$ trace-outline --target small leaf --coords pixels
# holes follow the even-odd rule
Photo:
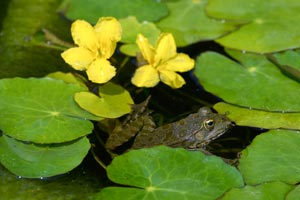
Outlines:
[[[253,140],[252,144],[242,151],[240,162],[238,167],[243,176],[246,183],[253,185],[271,181],[280,181],[291,184],[297,184],[300,180],[300,156],[299,158],[300,150],[299,148],[300,144],[300,135],[298,131],[282,130],[272,130],[258,136]]]
[[[58,71],[49,74],[46,76],[55,79],[62,80],[67,83],[71,83],[78,84],[83,87],[83,88],[87,90],[88,89],[86,85],[83,83],[87,81],[84,77],[78,74],[70,73],[66,73]]]
[[[108,16],[112,16],[118,18],[124,18],[128,16],[136,16],[139,20],[144,21],[154,21],[158,20],[168,14],[168,9],[164,4],[157,1],[149,0],[144,0],[142,1],[138,0],[122,1],[100,0],[88,0],[84,1],[78,0],[66,0],[62,2],[59,10],[65,14],[67,18],[74,19],[83,19],[92,23],[96,23],[100,17]]]
[[[298,185],[293,189],[295,190],[290,191],[290,192],[286,197],[285,199],[288,200],[298,200],[300,195],[300,185]]]
[[[14,139],[4,135],[0,136],[0,162],[9,170],[13,173],[19,176],[30,178],[50,177],[56,175],[65,173],[71,170],[81,163],[81,162],[86,155],[90,147],[89,140],[85,137],[78,140],[67,143],[63,143],[56,145],[40,145],[29,143],[25,143]]]
[[[295,81],[282,74],[281,71],[262,55],[250,54],[243,54],[242,52],[234,51],[228,51],[226,52],[240,63],[238,63],[222,55],[211,52],[202,53],[197,59],[195,74],[205,89],[221,98],[225,101],[232,104],[267,111],[300,112],[300,85]]]
[[[280,200],[284,199],[287,194],[294,186],[281,182],[272,182],[268,183],[264,183],[260,185],[254,186],[250,186],[248,185],[243,188],[234,188],[227,192],[224,197],[220,198],[223,200],[271,200],[269,199],[276,200]]]
[[[180,148],[174,149],[163,146],[156,147],[147,149],[133,150],[115,158],[107,169],[108,177],[113,181],[119,184],[133,186],[132,188],[126,187],[109,187],[105,188],[97,195],[96,199],[121,199],[125,196],[129,199],[135,200],[146,199],[176,200],[183,199],[215,199],[220,196],[229,189],[235,187],[239,187],[243,185],[242,177],[237,170],[233,167],[224,163],[221,159],[215,156],[206,156],[201,152],[196,151],[192,152]]]
[[[216,40],[218,42],[225,47],[235,49],[259,53],[265,53],[300,47],[299,41],[300,39],[300,30],[299,26],[294,26],[300,21],[299,9],[300,11],[300,5],[299,1],[291,0],[284,1],[284,4],[281,0],[265,1],[263,2],[255,0],[248,0],[242,2],[238,0],[227,0],[225,4],[223,0],[210,0],[206,8],[208,15],[215,18],[241,23],[241,26],[231,33],[224,36]],[[280,40],[277,38],[285,38],[284,40]]]
[[[300,129],[300,113],[294,113],[272,112],[258,110],[254,110],[249,108],[243,108],[228,104],[220,102],[220,103],[215,104],[213,108],[220,113],[226,113],[228,118],[229,118],[233,121],[238,125],[243,126],[247,126],[258,127],[268,129],[286,128],[287,129]]]
[[[128,113],[131,111],[130,105],[134,103],[128,91],[120,86],[110,82],[107,83],[99,87],[99,93],[100,97],[99,97],[92,93],[88,92],[79,92],[75,94],[75,100],[79,105],[79,106],[93,114],[100,117],[109,118],[116,118]]]
[[[136,17],[131,16],[126,18],[122,19],[119,20],[122,26],[122,31],[123,29],[121,42],[126,43],[120,47],[121,51],[126,54],[130,56],[136,56],[136,54],[139,50],[136,44],[136,39],[138,34],[140,33],[147,37],[152,45],[154,45],[161,32],[153,23],[145,21],[141,23],[136,19]]]
[[[186,46],[193,43],[200,41],[214,39],[222,35],[235,28],[232,24],[228,23],[224,23],[224,21],[214,19],[210,18],[206,15],[205,6],[208,1],[206,0],[181,0],[179,1],[165,1],[170,13],[169,15],[157,22],[156,25],[164,32],[169,32],[173,34],[175,38],[177,46]]]
[[[76,92],[85,91],[82,87],[76,84],[68,84],[62,81],[48,78],[31,78],[27,79],[19,78],[14,78],[10,79],[4,79],[0,80],[0,129],[6,134],[19,140],[28,141],[39,143],[59,143],[73,140],[90,133],[93,128],[93,124],[88,119],[95,119],[96,117],[83,110],[77,106],[73,98],[73,97]]]

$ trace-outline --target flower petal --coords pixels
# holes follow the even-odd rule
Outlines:
[[[97,56],[96,53],[94,53],[85,48],[81,47],[75,47],[67,50],[60,54],[65,61],[67,63],[77,70],[85,70],[93,61],[96,57]]]
[[[141,34],[138,34],[137,37],[136,42],[140,50],[142,55],[146,61],[150,64],[154,64],[155,49],[153,47],[150,43],[148,39]]]
[[[112,17],[103,17],[98,20],[98,21],[94,28],[97,36],[98,43],[101,53],[101,55],[107,59],[111,57],[115,51],[116,45],[117,42],[120,41],[121,37],[122,29],[120,24],[116,18]]]
[[[95,52],[96,52],[98,48],[97,37],[93,27],[87,22],[83,20],[76,20],[76,21],[72,23],[71,29],[71,33],[75,44],[79,45],[78,46],[87,48],[92,51]]]
[[[179,88],[183,86],[185,84],[185,80],[178,74],[172,71],[165,70],[161,70],[160,72],[159,70],[159,73],[161,81],[173,88],[176,89],[174,88]]]
[[[131,82],[135,85],[139,87],[153,87],[159,83],[159,76],[157,70],[150,65],[145,65],[141,67],[140,67],[136,70],[134,75],[131,80]]]
[[[166,61],[175,56],[176,56],[176,44],[173,35],[170,33],[162,33],[156,43],[156,51],[155,62],[158,63]]]
[[[87,72],[88,77],[92,82],[99,83],[103,83],[107,82],[116,75],[116,71],[115,67],[112,66],[109,61],[103,58],[98,58],[88,67]]]
[[[185,72],[190,70],[194,68],[195,63],[196,62],[187,55],[182,53],[179,53],[173,58],[165,62],[165,63],[158,67],[158,70],[168,70],[178,72]]]

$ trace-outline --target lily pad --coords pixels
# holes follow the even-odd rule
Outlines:
[[[271,200],[269,199],[276,200],[280,200],[284,199],[287,194],[294,186],[281,182],[272,182],[268,183],[264,183],[260,185],[254,186],[248,186],[248,185],[243,188],[236,188],[232,189],[228,192],[227,192],[223,198],[220,199],[225,200]]]
[[[146,21],[145,21],[141,23],[136,19],[136,17],[131,16],[126,18],[119,20],[121,24],[122,28],[122,37],[121,42],[125,43],[120,48],[121,52],[125,54],[131,56],[136,56],[136,54],[139,50],[138,46],[136,44],[136,38],[139,33],[143,34],[149,40],[152,45],[154,45],[161,32],[155,25],[156,24]]]
[[[238,22],[243,25],[235,31],[216,40],[217,42],[226,47],[236,49],[260,53],[264,53],[284,50],[287,49],[300,47],[299,41],[300,39],[300,27],[295,25],[300,21],[299,10],[300,12],[300,2],[296,0],[291,0],[283,1],[279,0],[265,1],[263,2],[255,0],[248,0],[242,2],[238,0],[227,0],[225,4],[223,0],[210,0],[206,8],[207,13],[211,17]],[[277,38],[285,38],[282,40]]]
[[[206,3],[207,5],[207,0],[184,0],[176,1],[166,0],[166,4],[169,10],[169,15],[156,23],[159,28],[164,32],[169,32],[173,34],[176,42],[177,46],[186,46],[190,44],[195,43],[199,41],[208,40],[214,39],[234,29],[234,27],[231,23],[227,23],[223,21],[210,18],[206,15],[205,8]]]
[[[281,52],[274,54],[271,60],[276,63],[279,68],[288,75],[293,78],[297,81],[300,82],[300,50],[289,50],[287,51]]]
[[[72,73],[66,73],[58,71],[59,72],[54,72],[47,75],[47,77],[49,77],[55,79],[62,80],[67,83],[71,83],[78,84],[83,87],[83,88],[87,90],[88,89],[84,82],[87,82],[87,80],[82,76],[78,74]]]
[[[62,81],[49,78],[31,78],[27,79],[19,78],[14,78],[10,79],[4,79],[0,80],[0,129],[6,134],[14,138],[25,141],[29,141],[39,143],[59,143],[73,140],[88,134],[92,132],[93,124],[88,119],[96,119],[98,118],[79,108],[73,99],[73,97],[76,92],[85,91],[82,87],[76,84],[67,84]]]
[[[206,90],[216,95],[229,103],[241,106],[267,111],[298,112],[300,111],[300,84],[286,76],[264,56],[255,54],[244,53],[236,51],[227,51],[238,63],[220,54],[212,52],[207,52],[198,57],[197,60],[195,74]]]
[[[300,130],[300,113],[271,112],[244,108],[240,107],[220,102],[214,105],[214,109],[220,113],[226,113],[227,117],[234,121],[237,125],[244,126],[261,127],[259,128],[272,129],[282,128],[289,129],[296,129]]]
[[[298,200],[298,199],[300,195],[300,185],[297,185],[294,190],[293,190],[287,195],[285,199],[288,200]]]
[[[225,163],[219,158],[215,156],[206,156],[201,152],[193,152],[180,148],[175,149],[163,146],[156,147],[147,149],[133,150],[115,158],[107,169],[108,177],[113,181],[119,184],[133,186],[131,187],[109,187],[105,188],[97,195],[96,199],[102,200],[109,199],[121,199],[125,196],[129,199],[149,199],[162,199],[160,200],[171,199],[175,200],[184,199],[215,199],[223,194],[229,189],[235,187],[239,187],[243,185],[242,177],[235,168]]]
[[[300,180],[300,156],[299,158],[300,150],[299,148],[300,144],[300,134],[298,131],[284,130],[272,130],[257,136],[253,141],[252,144],[242,151],[240,162],[238,167],[243,176],[246,183],[252,185],[258,184],[271,181],[280,181],[291,184],[297,184]]]
[[[81,163],[81,162],[86,155],[90,147],[89,140],[85,137],[73,142],[58,144],[60,145],[40,145],[18,141],[8,136],[2,135],[0,138],[0,162],[9,170],[13,173],[19,176],[30,178],[50,177],[56,175],[65,173],[71,170]]]
[[[65,14],[67,18],[74,19],[83,19],[91,23],[96,23],[101,16],[112,16],[118,18],[124,18],[128,16],[136,16],[139,20],[144,21],[154,21],[158,20],[162,17],[167,16],[168,12],[166,5],[157,1],[149,0],[142,0],[144,1],[136,0],[117,1],[105,0],[88,0],[84,1],[78,0],[66,0],[62,2],[59,10]]]
[[[116,84],[109,82],[105,84],[100,86],[99,87],[99,96],[96,95],[90,92],[79,92],[75,94],[75,100],[79,106],[93,114],[100,117],[107,118],[116,118],[128,113],[131,111],[130,105],[134,103],[128,91]]]

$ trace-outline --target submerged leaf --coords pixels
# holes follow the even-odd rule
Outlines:
[[[238,125],[243,126],[247,126],[258,127],[268,129],[286,128],[287,129],[300,129],[300,112],[296,113],[275,112],[271,112],[239,107],[221,102],[214,105],[214,109],[220,113],[226,113],[228,117]]]
[[[48,78],[31,78],[27,79],[19,78],[13,78],[11,79],[4,79],[0,80],[0,129],[6,134],[14,138],[25,141],[29,141],[39,143],[59,143],[73,140],[90,133],[93,128],[93,124],[88,119],[96,119],[98,118],[83,110],[77,106],[73,98],[73,97],[76,92],[84,91],[87,90],[77,84],[69,84],[59,80]]]
[[[221,159],[214,156],[206,156],[201,152],[196,151],[192,152],[179,148],[170,148],[163,146],[159,146],[153,148],[137,150],[133,150],[115,158],[107,169],[108,177],[113,181],[119,184],[134,186],[132,187],[109,187],[105,188],[97,195],[96,199],[121,199],[125,196],[129,199],[150,199],[171,199],[175,200],[180,199],[215,199],[223,194],[229,189],[235,187],[239,187],[243,185],[242,177],[235,168],[224,163]]]
[[[243,54],[242,52],[234,51],[227,51],[230,55],[240,63],[238,63],[222,55],[211,52],[202,53],[197,59],[195,74],[206,90],[216,95],[229,103],[241,106],[267,111],[300,112],[300,84],[281,73],[281,71],[262,55],[250,54]]]
[[[264,183],[260,185],[254,186],[250,186],[248,185],[243,188],[234,188],[227,192],[224,197],[220,198],[223,200],[270,200],[268,199],[276,200],[280,200],[284,199],[287,194],[294,186],[281,182],[272,182],[268,183]]]
[[[134,103],[128,91],[120,86],[110,82],[106,83],[106,84],[99,86],[99,93],[100,97],[90,92],[79,92],[75,94],[75,100],[79,105],[79,106],[93,114],[100,117],[107,118],[116,118],[121,116],[130,112],[130,105]]]
[[[300,12],[300,2],[296,0],[287,0],[283,2],[282,0],[263,1],[251,0],[244,1],[236,0],[226,0],[225,4],[223,0],[210,0],[206,8],[208,15],[215,18],[236,22],[243,25],[235,31],[216,40],[218,42],[225,47],[242,50],[260,53],[279,51],[287,49],[300,47],[299,41],[300,39],[300,29],[297,25],[300,19],[299,10]],[[277,39],[279,38],[285,38],[283,39]]]
[[[40,145],[29,143],[25,143],[14,139],[4,135],[0,136],[0,162],[9,170],[13,173],[19,176],[30,178],[50,177],[56,175],[65,173],[71,170],[81,163],[81,162],[86,155],[90,147],[89,140],[85,137],[78,140],[67,143],[62,143],[58,145]]]
[[[298,131],[282,130],[273,130],[262,134],[258,136],[253,140],[252,144],[242,151],[240,162],[238,167],[243,176],[246,183],[253,185],[271,181],[281,181],[287,183],[294,184],[299,183],[300,179],[300,156],[299,158],[300,150],[299,148],[300,144],[300,135]]]
[[[155,21],[168,14],[167,8],[164,4],[157,1],[149,0],[142,0],[144,1],[136,0],[132,0],[124,2],[122,1],[100,0],[88,0],[84,1],[78,0],[66,0],[62,2],[60,7],[60,11],[64,13],[68,18],[73,19],[83,19],[88,21],[92,23],[96,23],[99,17],[104,16],[112,16],[118,18],[123,18],[129,16],[136,16],[139,20],[144,21],[144,20],[149,21]]]

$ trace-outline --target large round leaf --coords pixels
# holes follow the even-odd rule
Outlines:
[[[238,0],[210,0],[206,8],[208,15],[216,18],[238,22],[242,23],[243,25],[235,31],[216,40],[218,42],[224,46],[231,48],[254,52],[264,53],[300,47],[300,27],[296,25],[300,19],[300,2],[297,0],[267,0],[263,1],[253,0],[242,1]],[[283,39],[277,39],[279,38],[285,38]]]
[[[233,187],[239,187],[243,185],[242,177],[235,168],[225,163],[219,158],[215,156],[206,156],[201,152],[196,151],[192,152],[179,148],[175,149],[163,146],[159,146],[149,149],[133,150],[114,159],[107,169],[108,177],[114,182],[125,185],[134,186],[132,187],[108,187],[103,189],[98,195],[96,199],[102,200],[109,199],[121,199],[125,198],[135,200],[145,199],[149,200],[153,199],[167,200],[171,199],[175,200],[188,199],[190,200],[195,199],[215,199],[220,196],[229,189]]]
[[[66,16],[71,19],[84,19],[92,23],[96,23],[99,17],[104,16],[113,16],[119,18],[123,18],[129,16],[136,16],[139,20],[144,21],[144,20],[149,21],[155,21],[168,14],[167,8],[164,4],[157,1],[149,0],[142,0],[144,1],[136,0],[127,0],[123,1],[109,0],[87,0],[83,1],[79,0],[65,0],[62,4],[60,10],[65,13]]]
[[[11,79],[4,79],[0,80],[0,129],[6,134],[19,140],[28,141],[39,143],[59,143],[72,140],[91,133],[93,125],[88,119],[95,119],[96,117],[83,110],[77,105],[73,99],[73,97],[76,92],[84,91],[87,90],[77,84],[68,84],[62,81],[49,78],[31,78],[27,79],[19,78],[13,78]]]
[[[239,62],[236,62],[222,55],[211,52],[207,52],[198,57],[197,60],[195,74],[206,90],[218,96],[229,103],[236,104],[241,106],[263,110],[267,111],[298,112],[300,111],[300,84],[284,75],[280,70],[263,56],[254,54],[243,54],[242,52],[234,51],[226,51]]]
[[[239,167],[240,171],[242,174],[246,183],[253,185],[262,183],[270,181],[280,181],[292,184],[299,183],[300,181],[300,156],[299,158],[300,150],[300,134],[298,131],[280,130],[273,130],[266,133],[264,133],[256,137],[252,143],[252,144],[242,151]]]
[[[234,29],[234,26],[221,20],[212,19],[207,16],[205,12],[205,6],[208,0],[185,0],[175,1],[165,0],[166,4],[169,10],[169,15],[156,23],[158,27],[165,32],[169,32],[173,34],[175,38],[177,46],[186,46],[190,44],[205,40],[214,39]]]
[[[28,143],[21,142],[7,136],[3,135],[0,138],[0,162],[9,170],[15,174],[19,176],[31,178],[48,177],[56,175],[65,173],[71,170],[81,163],[81,162],[86,155],[90,147],[89,141],[85,137],[73,142],[58,144],[60,145],[39,145]]]

